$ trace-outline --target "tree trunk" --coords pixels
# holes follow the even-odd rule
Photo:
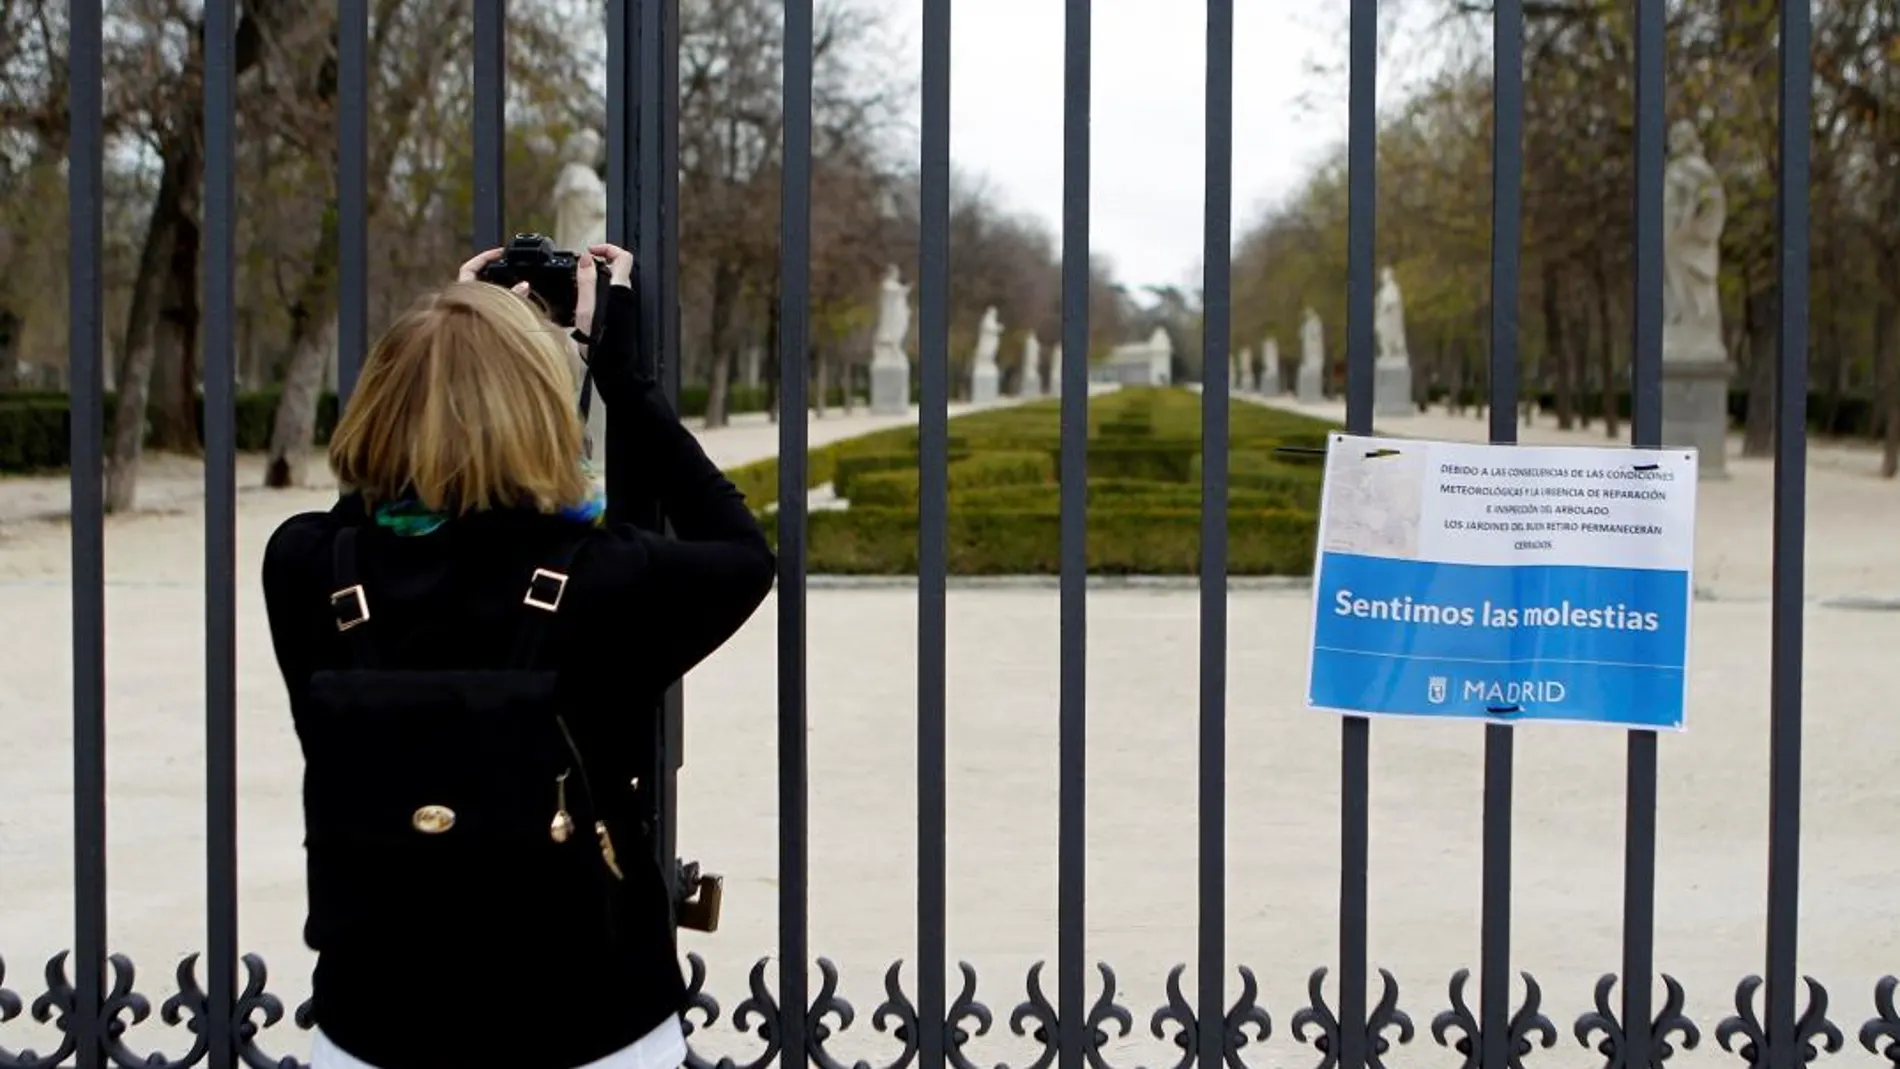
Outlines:
[[[1608,274],[1602,253],[1600,249],[1593,263],[1591,278],[1596,314],[1596,329],[1594,339],[1596,344],[1601,384],[1598,394],[1606,438],[1615,439],[1619,436],[1620,415],[1619,406],[1620,395],[1611,307]]]
[[[763,375],[766,397],[766,408],[769,420],[775,422],[779,421],[781,394],[780,371],[781,363],[778,338],[780,317],[777,282],[775,276],[765,324]]]
[[[0,307],[0,391],[16,390],[24,387],[24,367],[19,358],[19,346],[23,333],[23,320],[14,310]]]
[[[164,286],[164,299],[156,327],[155,386],[147,412],[152,426],[151,445],[158,450],[196,455],[202,452],[203,440],[198,415],[200,364],[198,343],[200,315],[198,276],[201,229],[196,220],[187,216],[180,219],[175,229],[169,271]]]
[[[1545,257],[1542,275],[1542,300],[1547,358],[1555,368],[1554,394],[1557,424],[1560,429],[1570,430],[1574,422],[1574,366],[1569,354],[1571,347],[1566,337],[1559,294],[1558,266],[1554,258]]]
[[[1882,453],[1880,471],[1881,477],[1891,479],[1900,473],[1900,345],[1896,344],[1896,328],[1900,326],[1900,309],[1896,309],[1893,291],[1883,286],[1881,299],[1876,310],[1876,422],[1881,428]]]
[[[337,293],[333,283],[333,265],[337,258],[338,234],[334,204],[326,214],[300,291],[291,308],[290,358],[285,373],[285,382],[274,417],[264,484],[274,489],[306,485],[309,455],[314,441],[316,417],[337,335],[336,310]]]
[[[709,377],[705,424],[709,428],[729,425],[729,407],[730,389],[736,355],[729,349],[715,349],[709,373]]]
[[[1779,354],[1776,333],[1778,285],[1770,279],[1749,290],[1744,302],[1744,317],[1748,329],[1749,381],[1742,453],[1743,457],[1767,457],[1773,453],[1776,394],[1776,366]]]
[[[165,161],[134,280],[123,342],[112,448],[107,467],[105,501],[108,512],[128,511],[135,505],[137,480],[145,434],[148,392],[156,355],[155,336],[161,308],[161,289],[172,266],[173,248],[180,224],[188,214],[186,199],[197,186],[201,170],[195,145],[173,142]]]
[[[714,266],[709,316],[709,350],[712,366],[708,369],[709,389],[704,423],[707,428],[726,426],[729,422],[730,350],[734,348],[731,337],[735,314],[738,309],[742,278],[741,270],[735,262],[723,259]]]
[[[1826,372],[1818,378],[1824,382],[1825,396],[1823,407],[1824,433],[1837,433],[1841,427],[1841,412],[1845,397],[1848,346],[1845,341],[1838,301],[1828,301],[1825,308],[1822,334],[1826,343],[1821,365]]]
[[[828,393],[830,381],[830,363],[824,351],[815,345],[810,350],[811,391],[812,407],[815,414],[821,418],[828,414]]]
[[[287,488],[308,485],[309,465],[315,433],[316,412],[322,395],[329,354],[336,344],[337,321],[333,314],[293,340],[292,354],[274,419],[269,460],[266,471],[266,487]]]
[[[1882,450],[1880,473],[1883,478],[1893,479],[1900,471],[1900,337],[1896,337],[1900,329],[1900,298],[1900,248],[1884,249],[1876,256],[1880,296],[1875,309],[1875,422],[1880,427]]]
[[[1452,328],[1446,327],[1438,339],[1438,367],[1444,376],[1444,411],[1447,416],[1463,416],[1465,412],[1465,348],[1452,334]],[[1281,378],[1281,387],[1287,384],[1284,374]]]

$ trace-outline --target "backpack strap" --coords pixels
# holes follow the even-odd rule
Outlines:
[[[369,602],[358,575],[357,560],[358,527],[346,526],[337,533],[333,543],[333,577],[334,587],[329,599],[337,630],[343,635],[350,649],[355,667],[362,669],[374,668],[377,659],[372,641],[363,627],[371,618]]]
[[[545,666],[543,654],[547,635],[558,616],[571,580],[574,561],[586,539],[584,535],[570,540],[530,573],[521,603],[523,607],[510,660],[510,667],[517,670],[530,670]]]

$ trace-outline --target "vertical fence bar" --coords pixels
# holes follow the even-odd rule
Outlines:
[[[637,132],[633,174],[636,188],[634,234],[638,276],[642,350],[653,363],[651,371],[664,387],[664,353],[666,328],[663,249],[663,148],[662,135],[664,101],[663,84],[664,18],[660,0],[626,0],[634,18],[635,68],[630,75],[634,79],[636,108],[633,118]],[[657,531],[662,526],[655,502],[644,523]]]
[[[606,233],[609,242],[638,251],[635,229],[637,217],[637,130],[637,19],[627,3],[607,4],[607,74],[605,147],[607,200]],[[615,439],[610,425],[607,440]],[[607,466],[611,480],[612,463]]]
[[[477,250],[495,247],[504,242],[504,168],[505,38],[506,0],[475,0],[473,44],[473,245]]]
[[[1374,389],[1374,265],[1376,230],[1376,101],[1378,0],[1352,0],[1349,25],[1348,246],[1346,337],[1347,349],[1346,430],[1362,436],[1373,431]],[[1342,719],[1341,816],[1338,1013],[1340,1069],[1364,1069],[1368,958],[1369,780],[1370,719],[1361,716]]]
[[[656,0],[660,10],[658,69],[659,73],[659,125],[656,136],[660,151],[658,166],[660,206],[659,228],[663,338],[660,353],[662,364],[661,386],[666,399],[677,409],[682,367],[680,348],[680,302],[678,298],[679,236],[678,228],[679,130],[680,96],[679,60],[680,40],[679,0]],[[672,691],[672,714],[677,721],[680,689]]]
[[[1663,198],[1665,107],[1664,86],[1665,0],[1635,0],[1635,154],[1631,444],[1640,449],[1661,445]],[[1653,998],[1658,741],[1655,731],[1633,731],[1627,743],[1622,991],[1623,1059],[1629,1069],[1646,1069],[1656,1062],[1650,1026]]]
[[[630,64],[625,73],[631,109],[621,116],[629,124],[631,145],[625,160],[625,178],[631,185],[625,206],[627,235],[636,258],[641,358],[651,363],[643,369],[660,379],[664,374],[660,365],[664,331],[661,248],[661,147],[659,135],[662,103],[660,63],[661,12],[653,0],[625,0],[619,16],[625,20]],[[657,532],[662,526],[657,499],[638,501],[639,515],[633,522]],[[622,464],[639,462],[637,457],[623,458]],[[609,474],[611,479],[615,463],[610,455]],[[611,441],[613,422],[609,413],[608,427]]]
[[[236,0],[206,0],[204,11],[204,177],[202,243],[204,290],[203,322],[204,380],[206,767],[207,1040],[210,1069],[231,1069],[237,1062],[233,1032],[238,944],[236,733],[236,578],[235,313],[234,156]]]
[[[1089,236],[1091,0],[1067,0],[1065,38],[1063,225],[1062,230],[1062,348],[1065,354],[1060,370],[1059,545],[1060,688],[1059,697],[1058,997],[1059,1069],[1083,1069],[1089,1039],[1084,985],[1086,852],[1085,838],[1086,758],[1086,490],[1088,413],[1090,240]]]
[[[784,1069],[809,1065],[807,1026],[808,990],[808,884],[806,563],[808,514],[809,257],[812,144],[813,0],[785,0],[783,184],[781,188],[779,321],[780,413],[778,532],[778,602],[780,873],[780,1033]]]
[[[661,0],[628,0],[636,16],[636,114],[637,144],[635,160],[636,203],[635,235],[640,291],[643,350],[656,362],[652,370],[664,388],[664,354],[667,319],[665,312],[665,276],[663,227],[664,149],[662,130],[664,123],[664,12]]]
[[[74,877],[74,1007],[68,1030],[76,1045],[78,1069],[100,1069],[104,1064],[102,1014],[106,928],[105,699],[103,438],[103,281],[102,277],[103,129],[102,10],[100,0],[72,0],[69,6],[69,357],[72,547]]]
[[[639,18],[632,2],[608,4],[606,123],[604,142],[607,166],[606,240],[636,253],[635,285],[641,310],[638,353],[644,355],[654,352],[648,336],[653,323],[647,309],[650,275],[639,231],[639,155],[641,140],[638,126],[640,93]],[[636,500],[636,490],[621,473],[637,462],[629,435],[610,418],[605,424],[605,475],[609,513],[612,520],[654,530],[656,505],[649,499]]]
[[[1373,432],[1375,336],[1374,332],[1375,296],[1374,267],[1376,228],[1376,101],[1378,0],[1352,0],[1349,27],[1347,305],[1346,330],[1347,368],[1346,385],[1347,433],[1365,434]],[[1346,723],[1364,722],[1364,718],[1354,718]]]
[[[919,1058],[922,1069],[942,1069],[945,1061],[947,822],[946,818],[947,496],[949,365],[948,348],[951,0],[925,0],[923,7],[919,326],[920,358],[918,640],[918,968]]]
[[[679,31],[678,0],[659,0],[662,22],[658,67],[660,74],[660,125],[658,131],[661,209],[660,242],[660,292],[663,333],[660,351],[662,394],[677,413],[681,380],[678,230]],[[665,691],[658,727],[658,787],[660,818],[656,823],[658,845],[669,885],[677,894],[677,834],[678,828],[677,773],[683,762],[683,680],[677,680]]]
[[[339,290],[338,319],[338,404],[346,403],[354,389],[368,345],[367,273],[368,269],[368,189],[367,170],[368,126],[368,0],[338,0],[338,268]]]
[[[1490,384],[1490,440],[1497,444],[1515,443],[1517,435],[1519,262],[1521,239],[1523,91],[1523,0],[1497,0],[1494,18],[1494,130]],[[1507,1069],[1512,1058],[1510,1029],[1512,982],[1510,955],[1514,728],[1494,723],[1485,727],[1480,1023],[1483,1069]]]
[[[1225,1020],[1225,823],[1226,777],[1228,494],[1229,477],[1233,90],[1233,0],[1207,0],[1206,47],[1203,290],[1201,552],[1199,582],[1200,664],[1198,1003],[1198,1069],[1223,1069],[1227,1029],[1215,1025]]]
[[[367,165],[368,137],[368,71],[367,64],[368,0],[338,0],[338,96],[339,118],[338,168],[338,251],[339,255],[338,384],[340,400],[346,400],[353,391],[368,345],[368,188]]]
[[[1804,1064],[1796,1023],[1801,778],[1803,622],[1805,545],[1807,350],[1809,302],[1809,211],[1811,35],[1811,0],[1784,0],[1780,10],[1777,207],[1777,263],[1780,300],[1777,349],[1772,579],[1770,811],[1766,1002],[1769,1069],[1795,1069]]]
[[[672,35],[677,20],[674,0],[629,0],[636,11],[637,147],[634,163],[636,179],[636,239],[644,351],[655,361],[653,371],[667,400],[677,410],[679,375],[676,287],[677,273],[677,235],[673,200],[677,177],[677,50]],[[677,892],[677,789],[678,745],[683,709],[683,683],[675,682],[665,693],[653,722],[652,759],[644,780],[653,786],[656,850],[669,886]],[[661,531],[665,525],[656,503],[642,503],[642,524]],[[622,462],[638,464],[635,456]]]

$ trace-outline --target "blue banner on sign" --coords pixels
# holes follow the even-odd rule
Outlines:
[[[1582,721],[1661,729],[1681,728],[1683,722],[1689,578],[1686,572],[1559,565],[1485,566],[1327,553],[1321,559],[1308,701],[1320,707],[1365,713],[1519,720]]]

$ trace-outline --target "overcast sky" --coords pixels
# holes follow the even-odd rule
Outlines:
[[[1206,20],[1203,5],[1192,0],[1102,0],[1093,5],[1091,221],[1092,249],[1113,259],[1120,281],[1131,284],[1196,284],[1203,245]],[[1062,201],[1064,10],[1063,0],[956,0],[953,11],[951,152],[956,167],[986,177],[1008,207],[1040,215],[1059,236]],[[1308,0],[1238,0],[1236,6],[1233,168],[1236,237],[1266,202],[1288,194],[1313,162],[1345,139],[1346,4]],[[888,6],[911,72],[917,71],[922,22],[916,0],[880,0]]]

